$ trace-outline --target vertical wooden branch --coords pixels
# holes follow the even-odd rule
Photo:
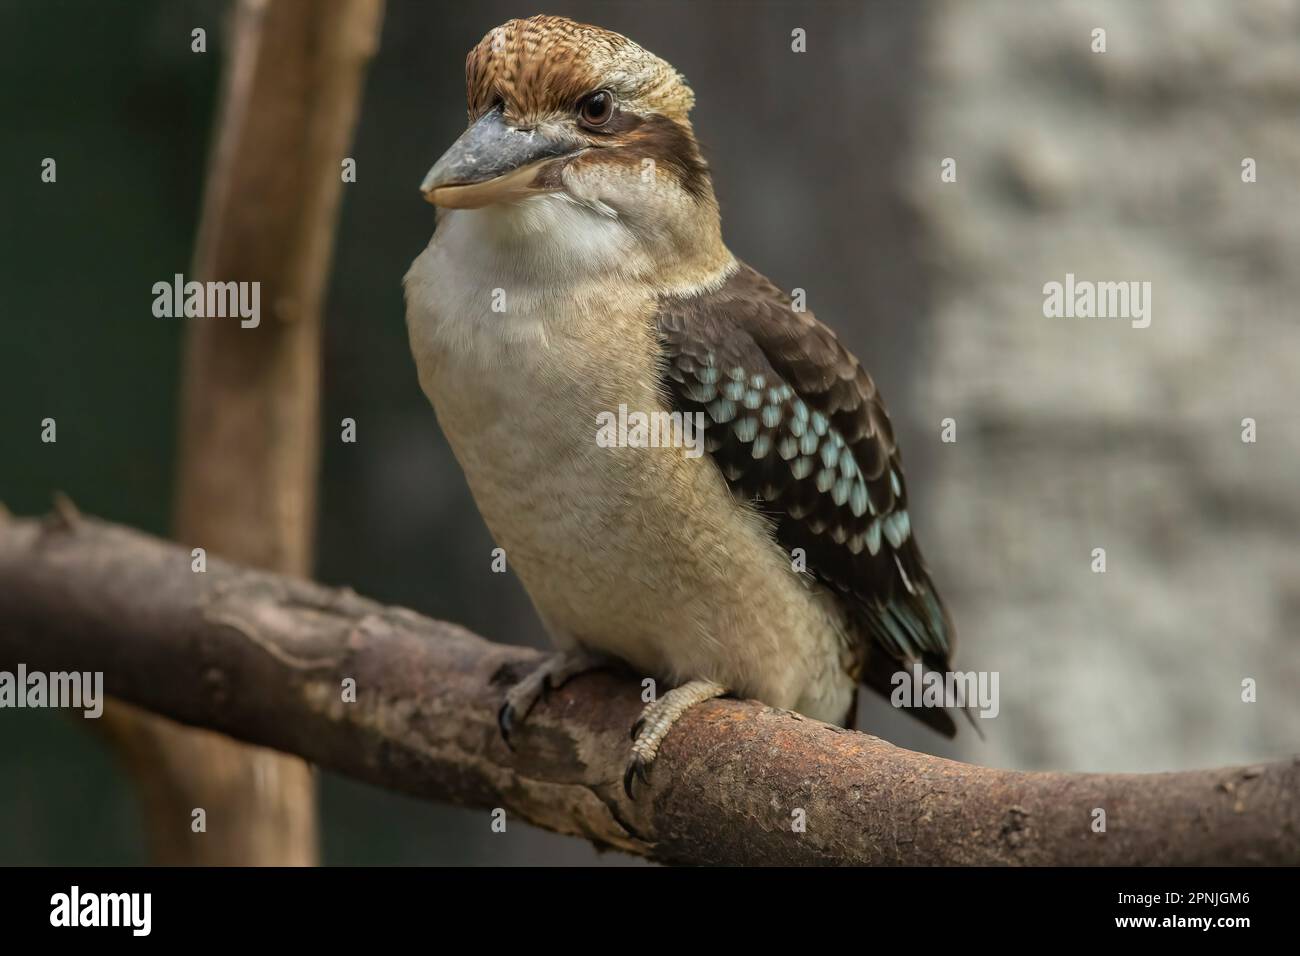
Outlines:
[[[341,168],[356,121],[367,62],[378,42],[383,0],[239,0],[191,279],[260,283],[260,324],[243,328],[238,318],[190,319],[184,370],[175,535],[185,544],[259,567],[304,576],[310,574],[318,451],[320,318],[342,185]],[[301,759],[237,743],[219,734],[188,729],[118,705],[107,727],[139,783],[155,861],[174,864],[309,865],[317,861],[314,786],[310,767]],[[191,811],[205,809],[207,833],[191,833]],[[229,687],[230,696],[248,692],[245,688]]]

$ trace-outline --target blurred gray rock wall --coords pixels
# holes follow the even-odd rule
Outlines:
[[[928,435],[938,436],[942,418],[956,419],[957,442],[938,445],[920,529],[958,620],[964,666],[1001,671],[1002,714],[966,756],[1006,767],[1141,771],[1248,762],[1292,754],[1300,739],[1300,6],[1285,0],[933,4],[927,12],[914,148],[902,182],[928,228],[925,257],[934,279],[926,385],[915,389]],[[1080,280],[1151,282],[1151,324],[1142,330],[1121,319],[1043,317],[1044,285],[1069,274]],[[957,160],[957,181],[940,182],[940,161]],[[1242,443],[1243,418],[1257,421],[1258,442]],[[1257,681],[1257,703],[1242,703],[1242,681]],[[1092,52],[1094,27],[1106,30],[1106,53]],[[1094,548],[1105,548],[1106,573],[1092,572]],[[1256,160],[1257,182],[1241,180],[1246,157]]]

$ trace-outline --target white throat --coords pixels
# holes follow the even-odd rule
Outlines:
[[[433,239],[413,264],[405,279],[408,318],[414,346],[423,339],[428,346],[476,355],[490,362],[496,347],[545,345],[555,319],[572,313],[574,304],[625,282],[628,276],[649,266],[633,235],[609,209],[583,204],[563,194],[548,194],[513,203],[472,210],[445,211]]]

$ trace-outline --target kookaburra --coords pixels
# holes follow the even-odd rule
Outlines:
[[[954,632],[915,542],[896,442],[880,395],[859,362],[812,313],[796,309],[784,291],[735,258],[724,244],[711,179],[688,118],[694,95],[674,68],[621,35],[558,17],[510,21],[488,33],[466,58],[469,127],[427,174],[420,190],[440,211],[435,235],[405,276],[408,330],[421,382],[493,536],[525,586],[559,654],[506,695],[501,726],[508,736],[545,689],[610,658],[674,688],[648,705],[636,729],[625,785],[646,772],[672,722],[693,704],[725,693],[850,726],[859,683],[889,695],[896,672],[948,670]],[[596,440],[599,416],[624,408],[645,413],[703,413],[705,454],[691,456],[678,447],[607,447]],[[943,709],[912,712],[950,736],[955,725]]]

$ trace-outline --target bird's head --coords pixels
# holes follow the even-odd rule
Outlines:
[[[467,56],[468,129],[431,168],[420,187],[425,198],[439,207],[466,209],[513,203],[548,194],[561,196],[601,213],[660,228],[666,219],[699,216],[702,206],[717,213],[711,184],[688,118],[694,95],[674,67],[621,35],[559,17],[537,16],[524,20],[512,20],[489,32]]]

